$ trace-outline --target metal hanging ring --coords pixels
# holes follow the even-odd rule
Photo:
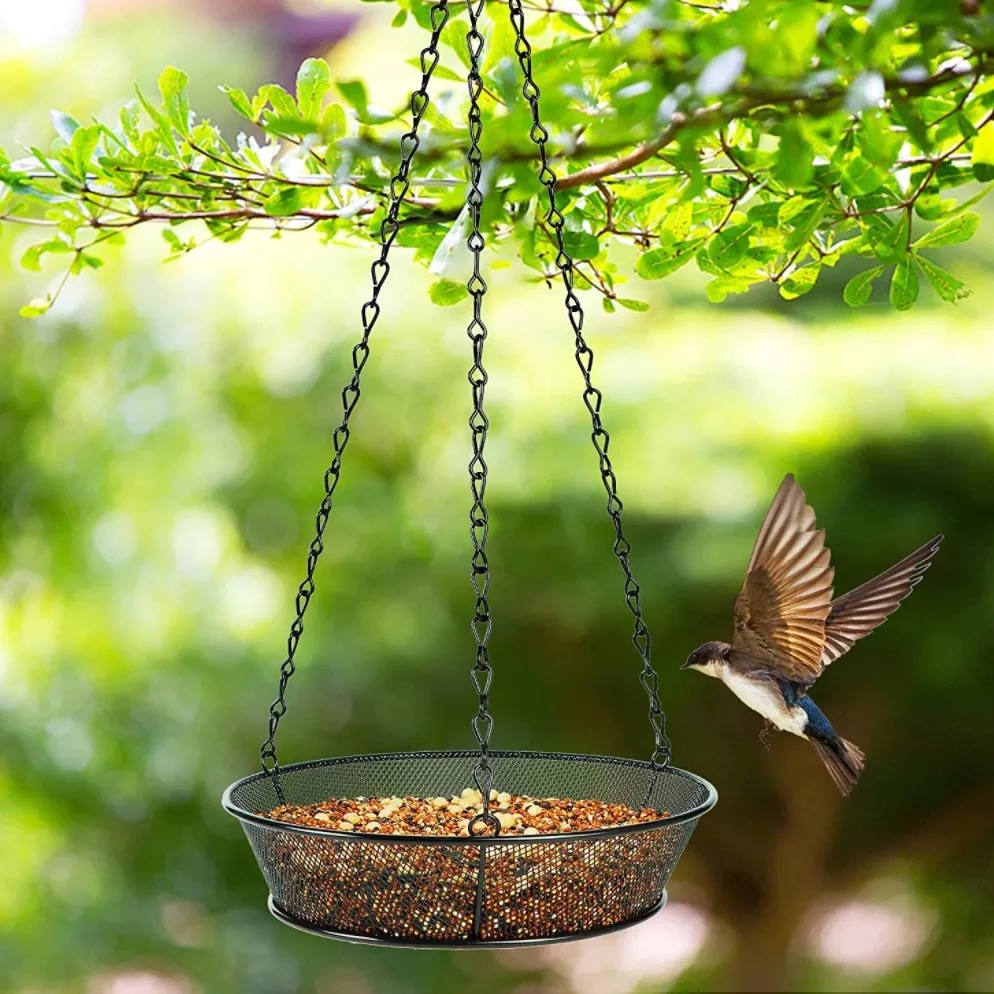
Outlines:
[[[483,834],[484,829],[488,827],[492,829],[492,833],[489,837],[500,835],[501,827],[500,822],[496,815],[488,811],[484,811],[476,815],[469,823],[467,829],[470,836],[475,837]],[[482,826],[481,830],[477,831],[477,826]]]

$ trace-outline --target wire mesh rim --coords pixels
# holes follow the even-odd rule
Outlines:
[[[325,829],[283,821],[247,810],[234,802],[231,797],[239,788],[271,778],[272,774],[260,771],[231,783],[224,791],[221,802],[224,809],[241,822],[254,824],[278,831],[356,842],[365,840],[400,845],[504,845],[527,845],[537,841],[546,842],[587,840],[655,830],[700,818],[714,807],[718,798],[717,790],[709,781],[689,771],[668,765],[659,769],[659,774],[691,780],[706,790],[705,799],[685,812],[652,821],[565,833],[551,833],[538,836],[478,836],[474,837],[394,835],[384,836]],[[446,750],[442,751],[414,751],[391,753],[360,754],[306,761],[279,767],[281,775],[313,768],[367,762],[383,762],[417,759],[465,759],[479,755],[475,750]],[[535,751],[493,750],[489,754],[494,758],[530,759],[626,766],[652,771],[651,762],[619,757],[585,754]]]

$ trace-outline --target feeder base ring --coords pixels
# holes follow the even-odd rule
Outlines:
[[[384,938],[340,932],[320,928],[294,918],[282,909],[270,893],[267,903],[269,911],[280,922],[295,929],[321,937],[358,944],[414,949],[515,948],[552,944],[597,937],[630,928],[647,920],[663,909],[667,901],[667,893],[664,889],[662,899],[647,911],[625,921],[599,928],[554,936],[525,939],[470,939],[462,941],[427,941]]]

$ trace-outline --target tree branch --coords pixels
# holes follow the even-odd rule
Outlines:
[[[647,162],[675,140],[682,131],[696,127],[719,127],[734,120],[741,120],[759,108],[769,111],[816,116],[834,111],[843,103],[847,90],[839,87],[814,97],[804,92],[762,93],[743,93],[744,102],[732,107],[725,104],[704,108],[690,115],[676,114],[658,136],[639,145],[628,153],[565,175],[557,181],[558,189],[569,189],[598,182]],[[990,52],[978,53],[978,65],[952,65],[922,80],[908,81],[893,77],[885,80],[885,93],[891,97],[897,94],[920,96],[948,83],[965,78],[971,78],[970,93],[989,68]]]

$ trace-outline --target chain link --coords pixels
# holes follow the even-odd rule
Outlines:
[[[469,516],[473,552],[471,560],[471,579],[476,599],[471,628],[476,645],[476,659],[471,671],[471,679],[479,697],[478,710],[471,721],[480,749],[480,757],[474,772],[474,781],[482,796],[483,808],[470,825],[474,835],[477,825],[488,825],[495,835],[499,833],[500,824],[489,810],[494,771],[489,759],[489,746],[494,721],[489,712],[489,698],[492,676],[488,645],[492,629],[492,620],[488,599],[491,577],[486,548],[489,526],[485,498],[488,469],[484,454],[489,421],[484,411],[484,398],[488,376],[482,362],[487,329],[482,319],[482,305],[487,285],[481,274],[481,257],[485,241],[480,229],[482,203],[482,121],[479,101],[483,88],[480,70],[484,39],[479,29],[479,18],[486,0],[467,0],[470,27],[466,37],[470,66],[467,81],[470,103],[468,122],[470,144],[467,154],[469,181],[467,204],[471,227],[467,245],[473,257],[473,272],[466,285],[473,302],[473,316],[466,332],[472,343],[473,361],[467,376],[472,389],[473,411],[469,419],[473,453],[468,469],[473,500]]]
[[[618,495],[616,478],[609,455],[610,437],[601,420],[602,393],[592,382],[594,355],[583,335],[584,310],[574,289],[574,264],[564,245],[565,217],[557,205],[555,173],[549,162],[547,147],[549,133],[541,121],[539,107],[540,90],[533,77],[532,48],[525,35],[525,21],[521,0],[508,0],[509,15],[515,36],[515,49],[524,79],[521,92],[530,105],[532,119],[530,138],[538,147],[540,159],[539,179],[546,189],[548,197],[547,223],[554,233],[557,252],[555,261],[564,285],[567,314],[575,334],[575,357],[584,381],[583,399],[591,418],[593,443],[598,455],[600,473],[608,498],[606,507],[615,529],[614,552],[623,570],[626,603],[634,619],[633,642],[643,663],[640,681],[649,699],[649,718],[654,737],[653,769],[668,766],[671,756],[671,745],[666,733],[666,717],[659,699],[657,674],[651,663],[651,636],[642,616],[639,585],[633,575],[630,563],[631,545],[624,533],[622,518],[623,505]]]
[[[286,660],[281,664],[278,696],[269,709],[269,734],[261,748],[262,771],[273,775],[278,797],[283,800],[278,777],[279,768],[275,740],[280,720],[286,712],[285,694],[288,682],[295,671],[295,655],[303,630],[304,617],[315,588],[314,575],[318,560],[324,548],[324,536],[340,474],[342,458],[351,434],[349,422],[360,396],[360,376],[369,356],[369,339],[380,314],[379,296],[390,272],[388,255],[400,228],[399,215],[400,207],[410,188],[409,170],[420,143],[418,128],[429,106],[428,86],[439,59],[438,46],[442,31],[449,18],[448,0],[440,0],[431,9],[430,18],[432,30],[429,42],[420,54],[421,85],[410,97],[411,129],[400,138],[400,164],[389,186],[389,206],[380,226],[380,255],[371,265],[372,296],[361,308],[362,338],[352,351],[353,376],[342,392],[343,417],[333,436],[334,458],[324,476],[324,496],[316,516],[316,532],[308,551],[305,579],[300,584],[296,598],[296,616],[289,633]]]

